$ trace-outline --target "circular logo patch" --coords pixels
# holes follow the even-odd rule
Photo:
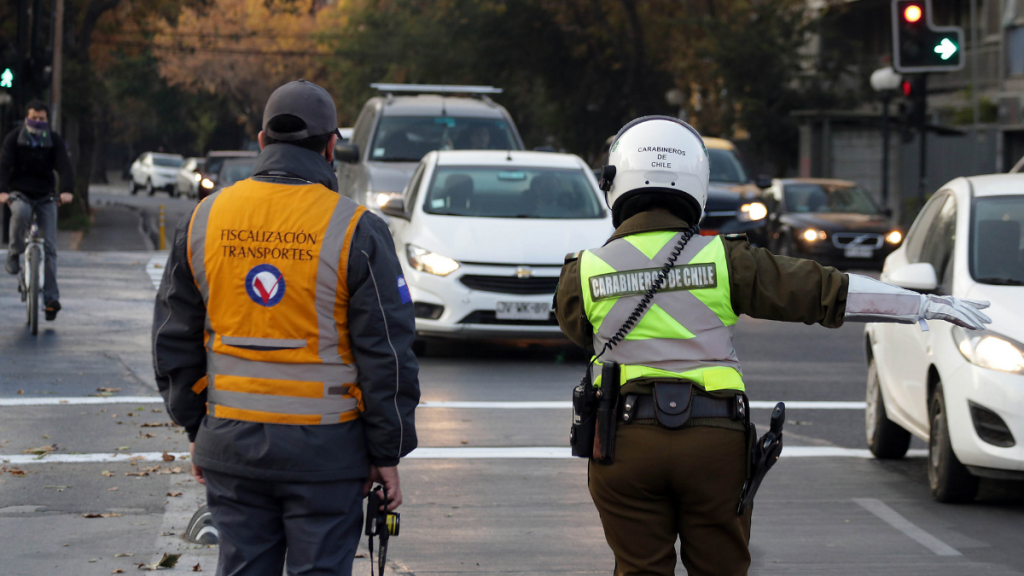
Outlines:
[[[267,307],[272,307],[281,301],[285,293],[285,281],[281,272],[275,267],[269,264],[261,264],[250,270],[246,278],[246,289],[249,296],[255,303]]]

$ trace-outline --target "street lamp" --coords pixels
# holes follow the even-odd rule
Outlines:
[[[902,77],[891,67],[884,67],[873,72],[870,78],[870,83],[873,89],[880,94],[883,104],[882,127],[883,146],[882,161],[882,199],[884,207],[889,208],[889,142],[890,138],[889,119],[889,104],[893,94],[901,87]]]

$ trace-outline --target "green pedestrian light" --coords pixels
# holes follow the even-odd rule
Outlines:
[[[941,42],[934,48],[934,52],[940,55],[943,61],[949,60],[958,49],[957,45],[952,42],[949,38],[943,38]]]
[[[6,68],[0,75],[0,87],[5,88],[13,88],[14,74],[10,68]]]

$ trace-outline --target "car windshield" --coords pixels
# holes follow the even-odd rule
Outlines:
[[[203,171],[208,174],[218,174],[225,161],[235,158],[240,158],[241,156],[214,156],[204,159]]]
[[[165,167],[169,167],[180,168],[183,163],[183,158],[163,156],[153,156],[153,164],[157,166]]]
[[[436,168],[424,205],[425,213],[458,216],[509,218],[576,219],[601,218],[603,213],[594,190],[582,169],[561,169],[522,167],[455,167],[445,166]]]
[[[859,186],[807,183],[785,184],[785,204],[788,212],[805,213],[836,213],[879,214],[879,209],[870,194]]]
[[[720,149],[708,148],[709,157],[710,177],[710,181],[716,182],[735,183],[744,183],[748,182],[748,178],[742,165],[733,151],[725,149]]]
[[[518,150],[520,147],[508,123],[503,119],[440,117],[396,117],[381,117],[371,150],[370,159],[375,161],[418,162],[424,155],[433,150],[478,149]]]
[[[1024,226],[1024,195],[977,198],[974,205],[972,218],[970,252],[970,271],[973,278],[978,282],[990,284],[1024,286],[1024,236],[1021,231]]]
[[[250,162],[229,162],[224,164],[219,176],[218,183],[222,186],[229,186],[237,182],[250,177],[254,171],[255,161]]]

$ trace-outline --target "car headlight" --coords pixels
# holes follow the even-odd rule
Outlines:
[[[900,243],[902,239],[902,235],[900,231],[896,230],[890,232],[890,233],[886,235],[886,241],[892,244],[896,244]]]
[[[748,222],[762,220],[767,216],[768,211],[765,205],[760,202],[753,202],[744,204],[740,207],[737,215],[737,219],[742,222]]]
[[[201,182],[201,186],[206,189],[213,189],[214,187],[214,182],[209,178],[203,178]]]
[[[429,251],[411,244],[407,244],[406,250],[409,263],[414,269],[436,275],[441,276],[446,276],[457,270],[460,266],[457,261],[452,259]]]
[[[969,331],[957,326],[952,329],[952,335],[959,351],[971,363],[978,366],[1004,372],[1024,374],[1024,345],[1002,336],[986,331],[979,332]]]
[[[382,191],[366,191],[366,205],[377,208],[382,208],[393,197],[401,197],[401,193],[397,193]]]
[[[808,242],[813,242],[819,240],[825,240],[827,236],[826,232],[822,230],[812,229],[807,229],[799,236],[803,239]]]
[[[202,175],[198,173],[194,174],[194,176],[195,182],[200,182],[202,179]]]

